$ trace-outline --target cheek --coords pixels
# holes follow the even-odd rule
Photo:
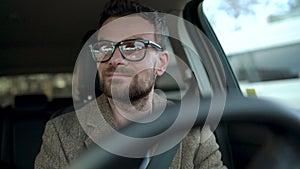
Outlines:
[[[103,69],[104,71],[102,64],[101,67],[98,65],[97,64],[97,69],[99,78],[102,79],[103,79],[103,71],[104,73]]]
[[[100,71],[103,69],[104,65],[104,64],[99,63],[101,62],[97,62],[96,67],[97,65],[97,70]]]
[[[148,55],[148,52],[144,60],[141,61],[141,63],[138,68],[141,71],[146,71],[151,70],[151,71],[155,69],[157,61],[156,58],[158,57],[153,53],[155,52],[151,52],[150,54],[150,51]]]
[[[135,76],[134,80],[131,82],[136,83],[144,83],[142,84],[147,85],[151,83],[152,83],[152,82],[155,77],[154,73],[153,68],[149,68],[151,69],[145,69]]]

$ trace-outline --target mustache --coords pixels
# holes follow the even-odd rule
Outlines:
[[[115,73],[121,73],[133,76],[134,74],[135,76],[136,72],[134,70],[122,67],[110,67],[104,70],[103,71],[104,74]]]

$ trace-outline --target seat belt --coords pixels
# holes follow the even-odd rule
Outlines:
[[[179,142],[178,144],[171,149],[164,153],[154,156],[151,158],[149,163],[146,169],[168,169],[171,164],[172,161],[175,155],[180,144]]]

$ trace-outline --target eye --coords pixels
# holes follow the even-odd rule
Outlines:
[[[106,53],[114,51],[112,50],[114,49],[110,46],[107,46],[105,45],[100,47],[100,51]]]
[[[122,50],[125,51],[136,51],[144,49],[145,46],[144,43],[136,41],[131,41],[124,43],[122,46]]]

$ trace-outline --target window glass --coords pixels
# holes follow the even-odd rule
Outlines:
[[[300,47],[300,0],[226,0],[228,1],[216,0],[212,1],[206,0],[203,6],[203,10],[215,32],[229,60],[240,85],[242,92],[246,95],[253,95],[278,101],[296,108],[300,108]]]
[[[182,98],[189,88],[188,87],[189,84],[188,79],[191,78],[191,71],[188,65],[184,62],[185,58],[185,55],[178,54],[176,51],[174,51],[170,41],[168,39],[166,42],[166,51],[168,51],[169,55],[170,55],[167,69],[163,76],[159,77],[156,82],[155,87],[158,89],[163,91],[167,99],[175,101],[176,100],[181,100]],[[178,40],[172,39],[174,44],[175,42],[179,44]]]
[[[1,102],[0,103],[2,107],[9,105],[13,103],[14,96],[18,95],[31,94],[46,94],[49,100],[49,101],[53,98],[68,97],[72,97],[72,73],[62,73],[60,74],[36,74],[24,75],[10,76],[0,77],[0,98]]]

